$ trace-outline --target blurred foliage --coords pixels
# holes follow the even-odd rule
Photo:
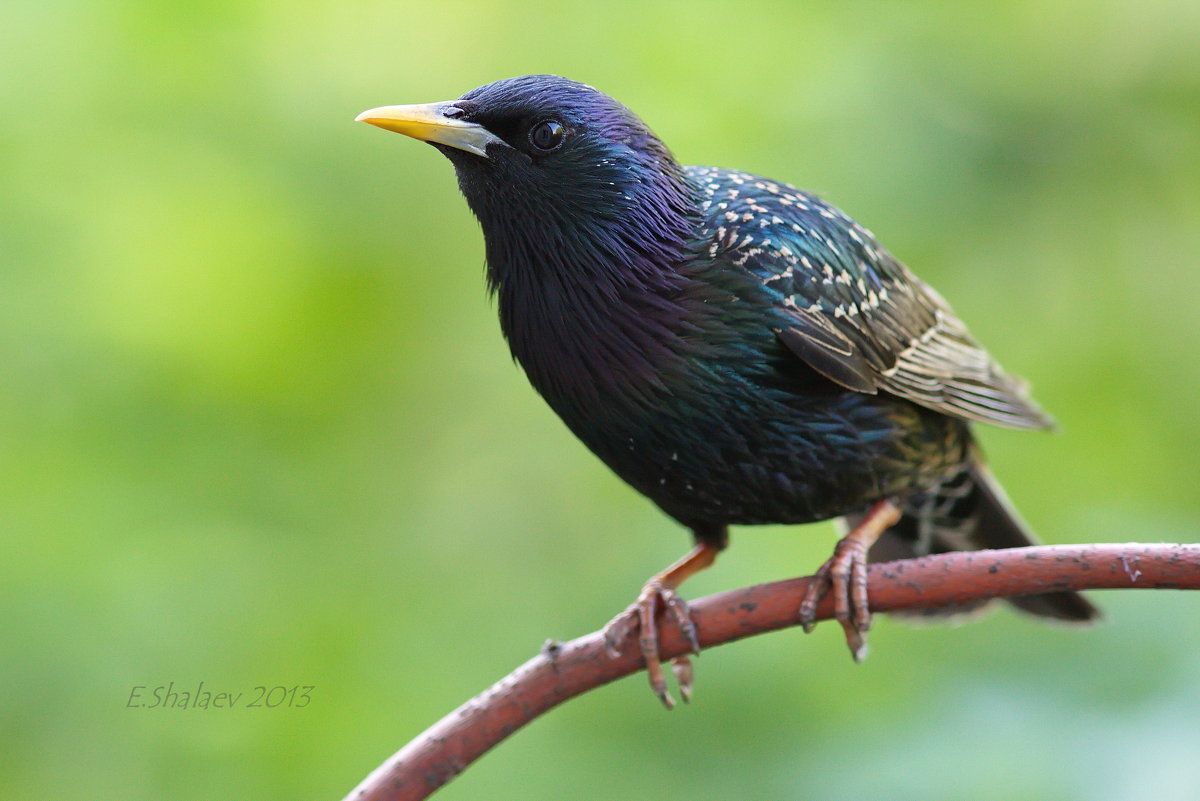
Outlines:
[[[548,635],[564,639],[595,629],[630,600],[644,578],[685,550],[686,534],[614,478],[570,437],[510,363],[482,285],[482,241],[445,162],[433,149],[351,122],[367,106],[447,99],[486,81],[527,72],[555,72],[593,83],[636,108],[686,162],[746,168],[820,192],[858,218],[947,297],[1007,367],[1030,378],[1064,428],[1058,436],[982,431],[995,470],[1048,541],[1195,540],[1200,402],[1200,5],[1192,0],[1008,0],[1004,2],[608,2],[545,10],[522,3],[8,0],[0,11],[0,554],[0,798],[191,800],[337,798],[408,738],[529,656]],[[574,701],[519,734],[442,792],[445,799],[640,798],[1189,799],[1200,784],[1200,624],[1196,597],[1160,592],[1104,595],[1109,623],[1084,633],[1042,628],[1004,611],[964,628],[877,625],[872,659],[852,666],[835,629],[777,634],[703,655],[694,706],[664,715],[638,676]],[[810,571],[828,554],[834,532],[822,526],[739,530],[719,566],[687,586],[689,596]],[[202,682],[218,692],[313,684],[305,709],[127,710],[132,687]]]

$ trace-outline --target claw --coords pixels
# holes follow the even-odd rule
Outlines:
[[[673,590],[666,587],[656,578],[648,582],[634,603],[605,626],[603,634],[607,652],[613,657],[621,655],[619,648],[636,624],[639,630],[637,642],[645,663],[652,690],[667,709],[673,708],[674,701],[669,692],[659,653],[658,616],[661,611],[668,610],[695,653],[699,649],[698,636],[686,602]],[[681,694],[687,700],[690,696],[691,671],[689,662],[685,673],[687,688],[685,692],[681,681]],[[678,680],[681,670],[673,663],[673,670]]]
[[[874,505],[860,525],[838,542],[833,555],[817,572],[807,588],[799,610],[800,623],[806,632],[811,632],[815,622],[818,603],[827,592],[832,592],[834,600],[834,616],[843,629],[849,649],[855,662],[863,662],[868,652],[866,634],[872,624],[867,588],[867,553],[879,536],[898,520],[902,512],[890,501],[882,501]]]
[[[699,653],[700,647],[696,627],[692,619],[689,607],[679,595],[673,591],[666,591],[660,590],[660,596],[672,614],[681,631],[688,642],[690,650],[695,653]]]
[[[810,633],[814,630],[816,622],[816,612],[819,601],[832,586],[830,575],[830,562],[826,561],[813,577],[808,586],[799,609],[799,622],[805,633]]]
[[[638,647],[644,661],[652,690],[667,709],[673,708],[675,703],[669,692],[659,652],[658,617],[661,612],[668,611],[684,637],[692,653],[698,653],[700,648],[698,633],[687,604],[675,590],[687,577],[712,564],[720,547],[715,545],[700,543],[685,557],[662,573],[651,578],[644,586],[636,601],[606,625],[603,634],[606,651],[614,658],[620,655],[620,648],[636,626],[638,630]],[[690,659],[685,655],[672,660],[672,667],[683,701],[689,702],[692,694],[693,672]]]
[[[672,672],[674,673],[682,700],[686,703],[690,703],[692,695],[692,683],[694,675],[691,660],[687,655],[682,655],[672,660]]]
[[[637,617],[636,607],[631,606],[608,623],[603,630],[603,635],[606,651],[610,658],[616,658],[620,656],[620,645],[628,636]]]

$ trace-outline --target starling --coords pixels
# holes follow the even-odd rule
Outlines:
[[[882,247],[871,233],[835,207],[790,185],[731,169],[681,166],[645,123],[625,106],[590,86],[556,76],[530,75],[490,83],[449,102],[375,108],[356,119],[428,142],[448,157],[486,241],[487,276],[510,350],[536,389],[580,440],[620,477],[691,531],[695,546],[686,556],[649,580],[635,602],[604,629],[611,651],[636,628],[652,687],[664,704],[672,706],[658,654],[657,617],[673,617],[697,652],[695,628],[677,588],[727,546],[729,525],[809,522],[844,517],[850,530],[818,573],[797,614],[808,630],[822,594],[830,591],[853,656],[863,658],[868,624],[865,563],[946,551],[1016,547],[1035,541],[986,468],[969,429],[973,421],[1027,429],[1049,429],[1053,422],[974,339],[946,302]],[[1008,599],[1021,610],[1061,621],[1089,621],[1098,611],[1073,591]],[[690,696],[691,664],[682,656],[673,665],[685,701]]]

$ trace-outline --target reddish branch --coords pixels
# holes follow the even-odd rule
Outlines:
[[[869,576],[870,606],[875,611],[928,608],[988,598],[1029,594],[1051,590],[1126,589],[1200,589],[1200,545],[1114,545],[1046,546],[994,551],[959,552],[871,566]],[[415,801],[425,798],[514,731],[565,700],[643,668],[633,634],[626,640],[619,658],[608,657],[599,631],[563,644],[550,644],[538,655],[425,731],[367,777],[345,801]],[[703,648],[798,624],[798,607],[810,578],[798,578],[708,596],[690,604]],[[671,624],[660,631],[662,658],[667,659],[686,652],[685,642],[677,628]],[[823,601],[816,616],[821,620],[831,616],[831,605]]]

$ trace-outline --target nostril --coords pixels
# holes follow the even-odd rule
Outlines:
[[[459,100],[444,104],[443,111],[444,116],[450,119],[459,119],[470,116],[478,108],[478,104],[470,101]]]

